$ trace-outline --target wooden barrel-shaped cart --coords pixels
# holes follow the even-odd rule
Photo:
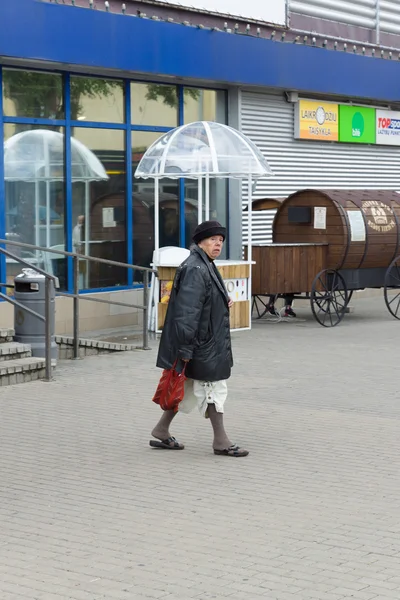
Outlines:
[[[400,293],[393,296],[390,291],[400,289],[400,193],[383,190],[317,190],[307,189],[295,193],[279,204],[273,225],[273,244],[253,245],[253,259],[256,263],[253,269],[252,289],[253,303],[264,296],[283,297],[287,295],[309,297],[315,319],[323,326],[334,326],[342,320],[353,291],[368,288],[384,288],[385,300],[388,308],[393,316],[400,319]]]

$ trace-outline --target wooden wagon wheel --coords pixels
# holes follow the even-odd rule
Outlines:
[[[322,326],[331,327],[338,325],[344,317],[347,304],[348,304],[348,295],[346,283],[340,273],[335,270],[328,269],[320,272],[313,281],[310,299],[312,311],[315,318]]]
[[[384,296],[386,305],[389,311],[396,319],[400,319],[400,257],[398,257],[393,260],[388,269],[385,276],[384,289]],[[390,292],[397,289],[397,293],[392,296]]]

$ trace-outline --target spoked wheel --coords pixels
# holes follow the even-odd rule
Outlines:
[[[268,302],[263,298],[267,298],[268,297],[258,296],[260,295],[255,295],[252,299],[252,318],[257,320],[262,318],[267,312],[267,306]]]
[[[338,325],[344,317],[346,307],[348,303],[348,294],[346,284],[342,276],[337,271],[328,269],[320,272],[313,281],[310,299],[312,311],[315,318],[322,326],[331,327]]]
[[[400,319],[400,257],[396,257],[391,264],[388,269],[385,276],[384,291],[384,296],[386,305],[389,311],[396,319]]]

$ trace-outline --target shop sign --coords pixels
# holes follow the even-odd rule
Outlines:
[[[400,112],[376,110],[376,144],[400,146]]]
[[[376,109],[349,105],[340,105],[339,110],[339,141],[344,142],[370,144],[375,144],[376,138]]]
[[[334,103],[305,100],[300,100],[295,106],[295,137],[299,139],[329,141],[338,141],[339,110],[338,105]]]
[[[154,0],[155,4],[159,3],[163,5],[168,4],[180,8],[188,8],[193,9],[199,12],[207,12],[240,18],[259,22],[263,22],[286,26],[286,0],[261,1],[259,0],[246,0],[244,3],[243,0]]]

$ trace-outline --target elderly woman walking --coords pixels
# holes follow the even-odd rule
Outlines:
[[[179,412],[188,413],[197,405],[202,416],[210,419],[214,432],[213,448],[216,455],[235,457],[243,457],[248,455],[248,451],[231,442],[226,433],[223,420],[224,406],[227,395],[227,385],[226,380],[230,377],[233,364],[231,345],[229,312],[232,302],[229,298],[221,276],[214,263],[221,253],[226,236],[226,229],[218,221],[206,221],[197,226],[193,238],[194,243],[190,255],[179,267],[176,274],[161,338],[157,361],[157,366],[163,369],[172,369],[177,360],[180,365],[186,364],[185,397],[179,405]],[[169,429],[173,419],[177,413],[173,410],[166,410],[152,432],[154,439],[149,442],[152,447],[174,450],[182,450],[185,446],[171,436]]]

